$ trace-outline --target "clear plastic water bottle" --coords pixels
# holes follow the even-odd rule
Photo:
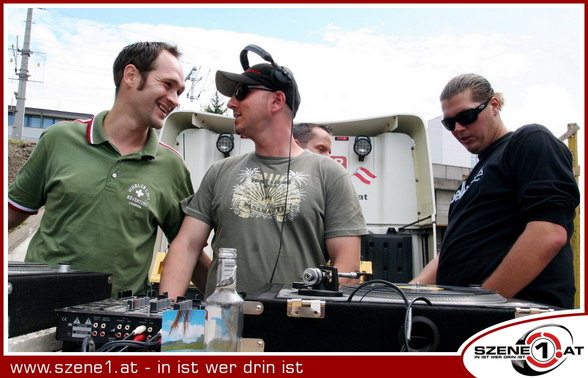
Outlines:
[[[215,291],[206,299],[205,304],[206,315],[205,330],[205,351],[210,352],[236,352],[239,348],[239,342],[242,334],[243,314],[243,300],[236,291],[236,271],[237,267],[236,254],[236,249],[232,248],[220,248],[218,256],[219,262],[217,273],[217,283]]]

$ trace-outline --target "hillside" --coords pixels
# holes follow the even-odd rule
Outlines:
[[[27,160],[31,153],[35,145],[35,142],[20,141],[14,140],[9,140],[8,147],[8,184],[12,183],[18,172],[22,166]]]

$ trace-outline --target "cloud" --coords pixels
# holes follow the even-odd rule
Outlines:
[[[199,100],[191,101],[185,93],[182,98],[182,108],[200,110],[215,93],[214,74],[218,69],[240,72],[239,53],[244,46],[253,43],[263,47],[271,53],[277,63],[291,68],[297,80],[302,97],[302,103],[297,117],[297,121],[333,121],[403,113],[418,114],[426,121],[440,115],[438,96],[446,82],[455,75],[465,72],[475,72],[487,77],[497,90],[505,93],[508,103],[505,113],[513,122],[507,126],[514,128],[531,121],[546,123],[557,134],[562,134],[570,120],[584,125],[583,93],[583,40],[581,35],[558,35],[556,24],[550,33],[522,33],[507,25],[488,31],[461,30],[457,27],[423,34],[369,27],[349,28],[330,21],[311,32],[322,36],[312,42],[300,42],[226,30],[173,26],[168,19],[156,25],[137,23],[114,25],[70,18],[50,9],[34,11],[33,47],[46,54],[41,83],[30,82],[27,89],[27,106],[91,113],[110,108],[114,97],[111,67],[117,53],[127,44],[140,40],[163,40],[177,44],[183,53],[182,62],[186,74],[194,67],[199,67],[202,79],[194,89]],[[26,9],[6,8],[5,16],[5,46],[10,46],[17,34],[22,35]],[[6,103],[13,104],[17,82],[9,79],[5,88]],[[558,51],[557,55],[550,54],[552,47]],[[418,31],[418,23],[411,30]],[[542,97],[538,91],[547,91]]]
[[[569,91],[557,83],[547,83],[545,84],[537,84],[531,85],[525,88],[522,98],[517,99],[515,106],[519,106],[528,109],[532,109],[530,113],[524,117],[519,114],[513,114],[513,126],[518,124],[534,122],[541,123],[553,129],[562,130],[561,135],[566,131],[560,126],[567,126],[568,123],[578,123],[578,119],[574,119],[575,110],[584,104],[584,97],[575,98],[571,97]],[[544,98],[557,99],[557,107],[550,106],[548,107],[543,106],[544,102]]]
[[[190,343],[195,341],[199,338],[204,334],[204,326],[202,325],[189,324],[185,329],[183,324],[173,330],[167,335],[165,335],[165,340],[182,340],[186,343]]]

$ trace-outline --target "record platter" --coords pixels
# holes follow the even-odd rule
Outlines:
[[[401,290],[409,301],[418,297],[425,297],[433,304],[456,305],[475,305],[479,306],[490,305],[501,305],[509,301],[496,292],[476,287],[470,288],[430,285],[394,284],[396,287]],[[401,303],[405,302],[400,293],[391,287],[373,284],[364,286],[358,288],[358,284],[344,285],[339,288],[343,295],[339,297],[328,297],[329,300],[338,301],[363,302]],[[301,295],[297,289],[291,289],[283,288],[278,295],[278,298],[291,298],[320,299],[321,295]]]
[[[457,305],[479,305],[477,306],[503,304],[509,301],[494,291],[483,289],[480,287],[457,287],[433,285],[407,284],[396,284],[397,288],[401,290],[409,301],[419,297],[427,298],[432,304]],[[358,284],[342,286],[341,290],[347,300],[353,293],[352,301],[362,301],[392,303],[402,303],[403,299],[399,293],[387,286],[369,285],[364,286],[358,289]]]

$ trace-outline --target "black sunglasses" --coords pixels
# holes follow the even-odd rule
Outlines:
[[[465,110],[459,113],[453,117],[442,119],[441,122],[447,130],[451,131],[455,131],[456,122],[459,122],[463,126],[469,125],[477,120],[478,114],[484,110],[488,104],[492,97],[487,100],[475,108]]]
[[[253,86],[241,85],[236,88],[236,89],[234,93],[234,97],[239,101],[240,101],[244,100],[252,89],[256,89],[269,91],[273,92],[274,90],[271,89],[266,87],[258,86]]]

